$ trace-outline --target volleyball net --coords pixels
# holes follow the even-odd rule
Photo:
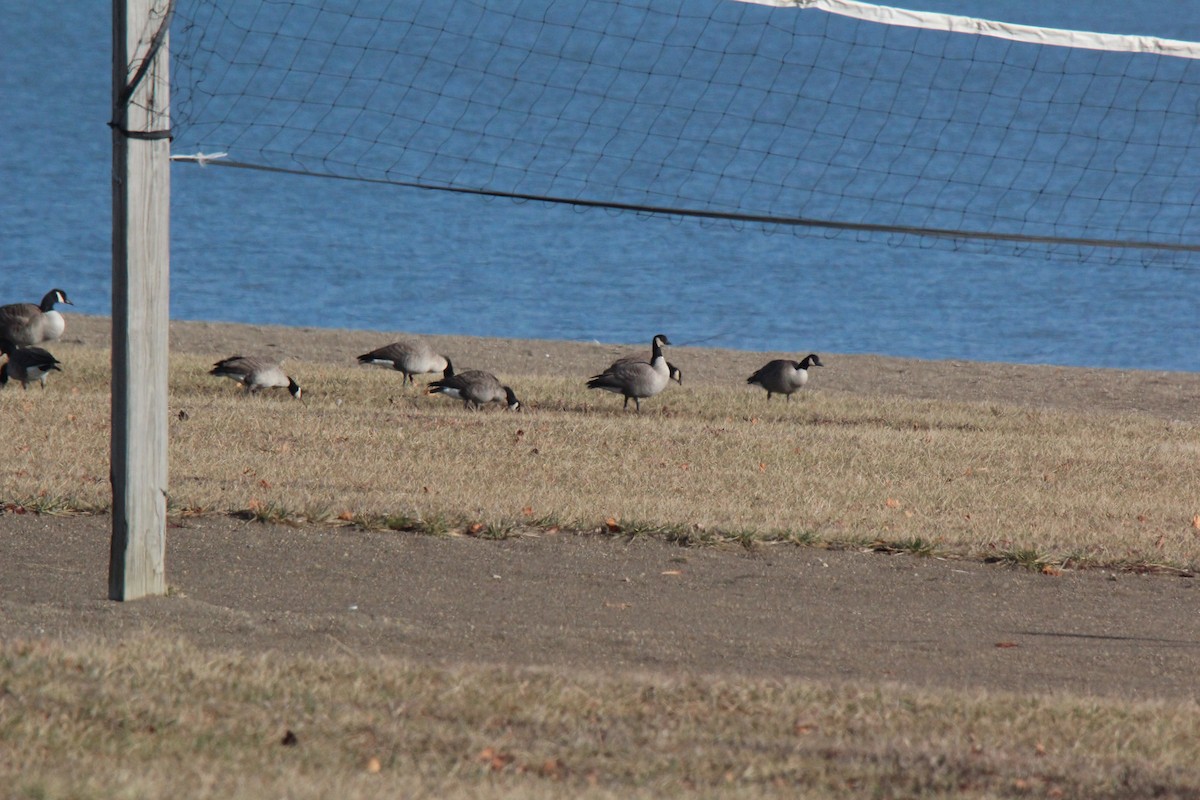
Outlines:
[[[532,199],[907,244],[1200,266],[1200,43],[1050,29],[837,0],[514,0],[510,2],[383,0],[178,0],[171,31],[174,152],[179,159],[527,200]]]

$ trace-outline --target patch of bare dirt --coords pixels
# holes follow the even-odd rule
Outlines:
[[[191,518],[168,530],[169,597],[118,603],[107,600],[108,518],[0,515],[0,636],[118,639],[141,631],[183,638],[208,649],[383,655],[440,663],[487,663],[611,672],[622,671],[891,682],[920,686],[1036,692],[1062,691],[1136,698],[1193,698],[1200,653],[1200,595],[1192,578],[1087,572],[1050,576],[994,565],[782,546],[746,550],[685,549],[654,540],[571,534],[491,541],[333,528],[276,526],[224,517]]]

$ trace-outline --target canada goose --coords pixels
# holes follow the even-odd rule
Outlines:
[[[436,353],[426,342],[417,340],[406,340],[389,344],[357,357],[361,364],[377,364],[389,366],[404,375],[402,384],[415,383],[413,375],[442,372],[446,369],[448,362],[446,358]]]
[[[253,394],[265,389],[274,388],[286,388],[293,398],[301,399],[302,391],[300,386],[284,372],[280,365],[274,362],[254,357],[234,356],[216,362],[209,374],[219,377],[227,377],[243,385],[247,392]]]
[[[665,335],[659,334],[652,339],[652,355],[650,361],[631,359],[619,359],[603,372],[590,378],[587,384],[588,389],[599,389],[622,394],[624,398],[623,408],[627,409],[629,398],[635,399],[635,409],[640,414],[640,399],[654,396],[665,389],[671,378],[671,370],[662,352],[662,346],[671,344]]]
[[[4,365],[0,366],[0,386],[6,385],[10,378],[19,381],[26,390],[30,381],[39,381],[44,391],[47,376],[50,371],[61,370],[60,363],[54,356],[43,348],[30,346],[13,350]]]
[[[16,348],[59,339],[65,328],[65,321],[60,313],[53,307],[58,303],[72,304],[63,290],[55,288],[49,291],[42,299],[40,304],[26,303],[17,303],[0,306],[0,352],[9,353]]]
[[[746,380],[749,385],[758,385],[767,391],[767,400],[774,393],[785,394],[789,402],[792,394],[802,388],[808,380],[808,368],[824,366],[817,354],[810,354],[798,362],[786,359],[772,360],[757,371]]]
[[[429,394],[441,394],[445,396],[463,400],[465,408],[477,410],[485,404],[493,402],[503,402],[510,411],[520,411],[521,405],[514,392],[510,387],[502,385],[498,379],[490,373],[479,370],[469,370],[465,372],[450,375],[431,382],[428,389]],[[453,370],[448,364],[447,370]]]

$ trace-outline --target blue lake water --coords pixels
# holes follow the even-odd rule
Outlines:
[[[797,235],[533,203],[524,204],[373,184],[179,164],[172,169],[172,318],[307,326],[635,343],[663,331],[677,344],[764,350],[832,352],[1188,371],[1200,371],[1200,324],[1196,270],[971,253],[860,242],[852,236]],[[0,34],[0,181],[0,301],[36,300],[53,285],[66,289],[80,313],[110,312],[110,22],[107,5],[67,0],[50,12],[30,3],[6,3]],[[1029,0],[983,3],[941,1],[923,7],[1031,23],[1200,39],[1200,21],[1180,2],[1035,3]]]

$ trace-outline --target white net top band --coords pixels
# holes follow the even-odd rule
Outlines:
[[[861,20],[906,27],[974,34],[1033,44],[1059,46],[1118,52],[1145,53],[1200,60],[1200,43],[1147,36],[1125,35],[1038,27],[935,12],[911,10],[870,4],[848,0],[737,0],[743,2],[782,8],[815,9]]]

